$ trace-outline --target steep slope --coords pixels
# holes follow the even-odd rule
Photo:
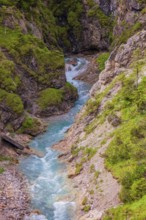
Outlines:
[[[55,147],[66,151],[63,157],[68,162],[68,175],[72,180],[77,191],[78,216],[79,220],[87,220],[102,219],[109,220],[137,219],[142,220],[146,219],[145,205],[146,201],[146,185],[145,181],[146,175],[145,149],[146,129],[145,121],[146,115],[146,91],[145,87],[146,81],[146,67],[145,63],[146,49],[146,33],[145,29],[146,15],[146,0],[112,0],[52,1],[19,1],[0,0],[0,57],[1,61],[0,72],[0,111],[1,119],[0,126],[1,130],[18,131],[35,135],[42,129],[41,124],[34,116],[48,116],[61,113],[69,108],[77,97],[77,93],[73,86],[66,82],[64,71],[64,57],[63,52],[77,52],[89,50],[104,51],[112,51],[106,65],[103,65],[109,54],[105,53],[98,57],[97,62],[99,70],[103,70],[100,74],[98,81],[91,90],[91,98],[77,117],[75,124],[69,131],[65,140]]]
[[[0,107],[1,119],[0,128],[9,130],[10,131],[15,131],[19,129],[19,131],[34,134],[38,133],[41,128],[42,131],[41,122],[36,119],[31,118],[31,116],[49,116],[55,114],[63,113],[72,106],[77,97],[77,91],[73,86],[66,82],[65,73],[64,56],[62,50],[59,48],[56,37],[55,20],[50,10],[48,9],[45,1],[30,2],[24,1],[0,1],[0,48],[1,48],[0,53],[1,62],[0,69]]]
[[[64,157],[68,162],[69,171],[68,176],[73,179],[74,184],[77,189],[77,201],[79,204],[79,219],[124,219],[125,214],[132,219],[139,219],[144,220],[146,216],[144,207],[145,203],[145,173],[146,169],[145,158],[145,116],[146,94],[145,83],[146,77],[145,68],[146,31],[143,30],[129,39],[126,44],[123,44],[112,52],[106,64],[105,70],[100,75],[98,81],[91,90],[91,98],[78,116],[75,123],[68,133],[65,140],[55,147],[60,149],[61,148],[67,152]],[[103,217],[106,210],[123,202],[127,205],[121,207],[107,212],[107,217]],[[111,172],[116,179],[112,178]]]
[[[1,24],[0,29],[0,41],[1,73],[0,77],[1,99],[1,130],[5,128],[10,131],[15,131],[19,129],[21,131],[35,134],[41,125],[40,121],[31,118],[30,114],[36,116],[49,116],[53,114],[57,114],[62,113],[69,108],[77,97],[77,92],[72,86],[66,83],[64,71],[64,57],[63,52],[60,46],[67,52],[72,51],[76,52],[90,50],[108,50],[112,41],[113,46],[118,45],[125,41],[137,31],[143,28],[145,24],[145,3],[142,1],[137,1],[133,0],[129,1],[99,1],[88,0],[80,1],[34,1],[28,2],[23,0],[9,1],[0,0],[0,20]],[[36,127],[35,131],[33,132],[33,127]],[[24,113],[25,109],[29,114]],[[53,101],[51,97],[54,97]]]
[[[146,3],[145,1],[137,0],[128,0],[130,1],[123,0],[121,1],[111,0],[111,7],[110,5],[113,14],[115,17],[115,22],[114,26],[113,35],[114,45],[119,45],[122,43],[126,43],[126,42],[130,36],[131,37],[135,32],[144,28],[145,30],[146,20],[146,11],[145,6],[146,8]]]

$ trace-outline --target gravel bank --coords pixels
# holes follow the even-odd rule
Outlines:
[[[23,220],[25,216],[30,214],[30,202],[28,192],[27,183],[23,176],[18,171],[14,165],[9,168],[5,169],[7,170],[1,174],[0,175],[0,220]]]

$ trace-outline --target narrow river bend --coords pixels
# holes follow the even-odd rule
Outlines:
[[[70,181],[67,177],[66,165],[58,160],[58,155],[61,153],[52,149],[51,146],[55,144],[64,138],[64,135],[68,128],[73,124],[75,116],[86,102],[88,98],[88,94],[90,87],[87,83],[73,79],[82,72],[87,68],[88,62],[83,58],[78,58],[78,63],[74,68],[71,64],[71,70],[66,72],[67,81],[72,83],[78,90],[79,98],[76,102],[74,107],[67,113],[63,115],[54,117],[49,120],[49,125],[47,130],[44,134],[40,135],[33,140],[30,144],[30,146],[36,149],[45,153],[45,157],[41,158],[33,155],[29,157],[22,160],[20,166],[21,171],[25,174],[29,181],[30,185],[30,190],[32,201],[32,207],[41,211],[42,215],[33,215],[29,220],[76,220],[75,212],[76,208],[74,200],[74,191]]]

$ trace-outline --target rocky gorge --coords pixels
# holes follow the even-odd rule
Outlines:
[[[28,2],[24,0],[6,1],[1,0],[0,5],[0,106],[0,128],[2,133],[8,133],[12,137],[23,143],[47,129],[47,117],[63,114],[73,106],[78,97],[77,90],[72,84],[66,81],[64,55],[75,57],[71,62],[71,66],[76,66],[76,57],[84,56],[91,62],[85,72],[74,78],[85,81],[93,85],[90,91],[90,98],[82,109],[77,115],[75,121],[61,142],[55,144],[52,148],[63,152],[59,157],[67,166],[67,174],[73,185],[76,194],[77,214],[76,218],[82,220],[92,220],[96,219],[113,220],[135,219],[144,220],[146,216],[145,210],[146,194],[145,174],[146,170],[145,153],[145,140],[146,136],[145,113],[146,102],[145,91],[146,76],[145,63],[146,33],[145,29],[146,15],[146,0],[115,0],[47,1],[32,1]],[[1,144],[0,155],[0,168],[1,192],[7,194],[7,187],[12,179],[11,189],[17,187],[19,192],[22,179],[11,172],[11,166],[15,166],[15,158],[22,153],[16,152]],[[25,198],[18,209],[18,213],[12,216],[7,204],[3,204],[4,195],[0,194],[2,219],[23,219],[24,215],[30,214],[27,193],[19,196]],[[20,213],[24,206],[25,212]],[[10,162],[9,166],[3,165]]]

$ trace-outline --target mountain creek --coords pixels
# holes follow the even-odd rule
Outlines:
[[[35,220],[40,219],[42,220],[46,219],[51,220],[67,220],[76,219],[75,212],[76,208],[75,199],[75,189],[73,189],[71,181],[67,178],[66,165],[65,163],[59,161],[58,157],[60,152],[51,148],[51,146],[55,144],[64,138],[65,133],[73,123],[76,115],[85,103],[89,97],[89,93],[90,85],[82,81],[77,80],[73,79],[87,69],[88,61],[83,58],[77,58],[77,62],[76,65],[66,64],[66,75],[67,81],[71,83],[76,87],[78,91],[79,97],[74,106],[69,112],[63,115],[52,117],[48,122],[48,128],[46,132],[38,136],[31,141],[30,146],[35,149],[44,153],[44,157],[41,158],[33,155],[26,158],[21,161],[20,165],[20,169],[25,175],[29,181],[29,186],[31,197],[31,203],[33,208],[41,211],[42,215],[32,215],[32,217],[25,218]],[[70,58],[66,59],[66,63],[69,63]]]
[[[146,220],[146,101],[146,0],[36,0],[0,0],[0,220],[142,220]]]

